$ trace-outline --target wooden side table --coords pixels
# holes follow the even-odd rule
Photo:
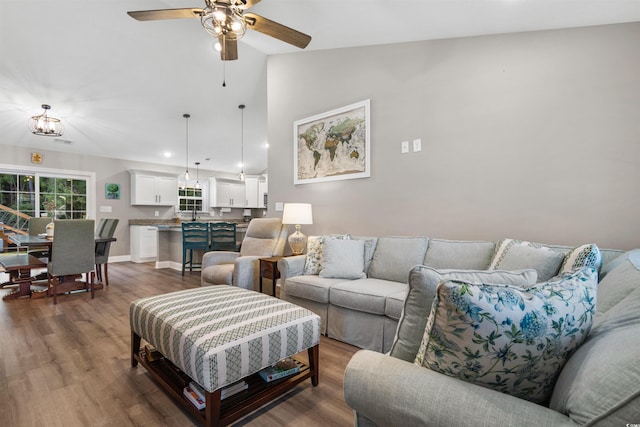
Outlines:
[[[277,267],[277,262],[285,256],[273,256],[275,257],[261,258],[259,259],[260,263],[260,270],[259,289],[262,294],[263,290],[263,278],[272,280],[273,286],[273,291],[272,296],[276,297],[276,280],[281,277]]]

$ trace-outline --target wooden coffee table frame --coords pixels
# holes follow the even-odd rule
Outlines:
[[[301,363],[300,373],[267,383],[256,373],[245,378],[249,386],[247,390],[222,400],[221,395],[221,388],[212,393],[205,390],[206,406],[203,410],[199,410],[188,400],[183,396],[183,388],[191,380],[185,373],[180,371],[166,358],[156,361],[148,361],[144,350],[140,349],[142,337],[131,331],[131,366],[135,368],[139,362],[147,370],[160,386],[197,420],[206,427],[222,426],[230,424],[262,406],[281,396],[306,379],[311,378],[312,386],[317,386],[319,377],[319,344],[308,349],[309,366]]]

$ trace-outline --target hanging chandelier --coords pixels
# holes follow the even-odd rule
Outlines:
[[[59,137],[64,133],[64,128],[60,120],[56,118],[48,116],[47,111],[51,109],[50,105],[42,104],[43,111],[42,115],[32,116],[29,122],[29,128],[32,133],[36,135]]]
[[[201,186],[199,182],[199,166],[200,162],[195,162],[196,168],[196,180],[195,189],[201,189]]]

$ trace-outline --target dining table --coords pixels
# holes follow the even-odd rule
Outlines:
[[[15,298],[22,296],[29,296],[33,298],[48,296],[48,290],[35,292],[30,289],[32,281],[47,280],[47,273],[42,273],[36,276],[31,276],[30,271],[36,268],[46,268],[47,263],[31,255],[25,254],[18,253],[14,255],[4,254],[0,257],[0,264],[9,275],[9,281],[0,283],[0,288],[18,285],[18,290],[6,295],[2,299]],[[18,248],[25,247],[48,247],[48,261],[50,261],[52,252],[53,238],[43,235],[28,235],[16,234],[8,237]],[[70,280],[58,286],[60,289],[59,293],[85,289],[84,287],[74,280]],[[107,237],[95,236],[95,244],[117,241],[115,237]],[[94,289],[102,289],[102,284],[97,282]]]

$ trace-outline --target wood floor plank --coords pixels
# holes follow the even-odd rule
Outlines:
[[[110,286],[97,291],[94,300],[85,292],[59,296],[56,307],[50,298],[9,300],[0,302],[0,424],[15,427],[43,425],[56,427],[115,426],[119,427],[196,426],[194,420],[157,386],[143,367],[131,368],[129,358],[130,339],[129,304],[136,299],[200,286],[200,272],[181,273],[167,269],[154,269],[153,264],[111,263],[109,269]],[[316,388],[306,381],[279,399],[255,411],[234,424],[238,426],[353,426],[353,413],[343,400],[343,370],[357,348],[322,336],[320,350],[320,382]],[[300,355],[300,360],[307,360],[305,352]],[[0,290],[1,296],[9,290]]]

